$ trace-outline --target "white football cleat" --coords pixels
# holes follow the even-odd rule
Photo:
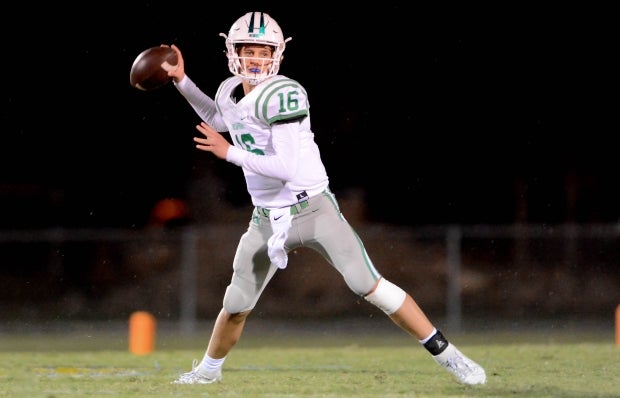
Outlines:
[[[192,370],[188,372],[181,374],[172,384],[210,384],[222,381],[221,369],[219,369],[210,374],[209,373],[205,374],[201,373],[197,368],[197,360],[194,360],[192,366]]]
[[[437,363],[455,376],[460,383],[472,385],[486,383],[486,374],[483,368],[463,354],[453,345],[449,344],[447,348],[440,354],[432,357]]]

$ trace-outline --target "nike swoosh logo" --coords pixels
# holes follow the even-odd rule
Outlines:
[[[277,217],[274,217],[274,221],[276,221],[280,219],[283,215],[281,215]]]

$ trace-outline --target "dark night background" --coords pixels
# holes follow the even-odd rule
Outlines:
[[[187,254],[197,256],[198,317],[215,315],[230,274],[230,263],[239,234],[248,223],[251,206],[240,169],[193,148],[197,116],[172,85],[147,93],[129,86],[129,71],[136,56],[148,47],[175,43],[183,50],[188,75],[210,96],[229,74],[220,31],[227,33],[232,23],[246,12],[263,9],[278,21],[289,41],[280,72],[302,83],[309,95],[313,128],[336,195],[342,200],[344,214],[355,225],[387,277],[401,282],[431,312],[442,314],[445,307],[445,234],[416,241],[406,231],[444,228],[451,223],[478,230],[493,227],[496,234],[462,237],[464,313],[512,317],[567,314],[609,314],[618,302],[616,223],[620,220],[620,192],[617,188],[617,41],[615,11],[594,6],[480,5],[438,3],[422,6],[392,1],[355,7],[342,3],[333,8],[313,2],[164,3],[138,1],[121,4],[93,1],[70,5],[15,3],[3,14],[2,35],[4,39],[0,160],[0,316],[9,320],[123,318],[136,308],[148,308],[168,319],[179,315]],[[311,256],[294,256],[299,272],[281,273],[260,305],[266,314],[299,315],[303,310],[350,314],[360,310],[341,280],[323,271],[324,264]],[[162,228],[152,220],[155,207],[167,198],[182,199],[190,208],[188,222],[205,230],[194,254],[174,239],[182,229]],[[524,222],[543,232],[523,235]],[[512,226],[522,235],[500,235]],[[607,235],[597,235],[599,223],[606,226]]]
[[[616,90],[612,90],[611,63],[617,52],[609,10],[573,8],[443,5],[424,8],[383,1],[378,6],[333,9],[299,2],[299,8],[272,4],[262,8],[278,21],[290,41],[280,72],[303,83],[309,94],[314,128],[336,194],[361,187],[371,220],[400,224],[611,222],[619,220],[616,168]],[[249,204],[240,170],[195,151],[192,140],[198,118],[171,85],[153,92],[140,92],[129,85],[129,71],[133,60],[143,49],[163,43],[176,43],[184,53],[187,73],[211,96],[228,73],[221,32],[227,32],[231,24],[245,12],[261,9],[261,3],[204,5],[178,3],[165,7],[146,2],[113,6],[103,2],[89,2],[74,8],[50,4],[34,9],[26,5],[5,16],[4,39],[1,175],[0,179],[1,229],[59,226],[97,227],[102,226],[140,227],[146,223],[153,204],[163,198],[185,198],[199,167],[213,167],[214,184],[224,184],[226,195],[222,199],[242,207]]]

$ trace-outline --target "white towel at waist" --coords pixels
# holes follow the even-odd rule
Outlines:
[[[272,229],[272,235],[268,240],[268,255],[272,263],[278,266],[278,268],[283,269],[287,267],[288,256],[284,247],[284,245],[288,237],[289,230],[291,226],[292,217],[289,206],[284,208],[274,209],[270,209],[269,216]]]

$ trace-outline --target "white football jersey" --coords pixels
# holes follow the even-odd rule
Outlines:
[[[247,188],[254,205],[267,208],[277,208],[289,206],[299,201],[323,192],[328,186],[328,177],[312,132],[310,122],[309,103],[305,89],[297,82],[281,75],[277,75],[258,84],[249,94],[238,100],[235,97],[235,91],[242,83],[241,78],[234,76],[227,79],[221,83],[213,101],[195,86],[187,76],[176,86],[190,103],[201,119],[220,132],[228,131],[234,146],[229,149],[227,160],[242,167],[245,176]]]

